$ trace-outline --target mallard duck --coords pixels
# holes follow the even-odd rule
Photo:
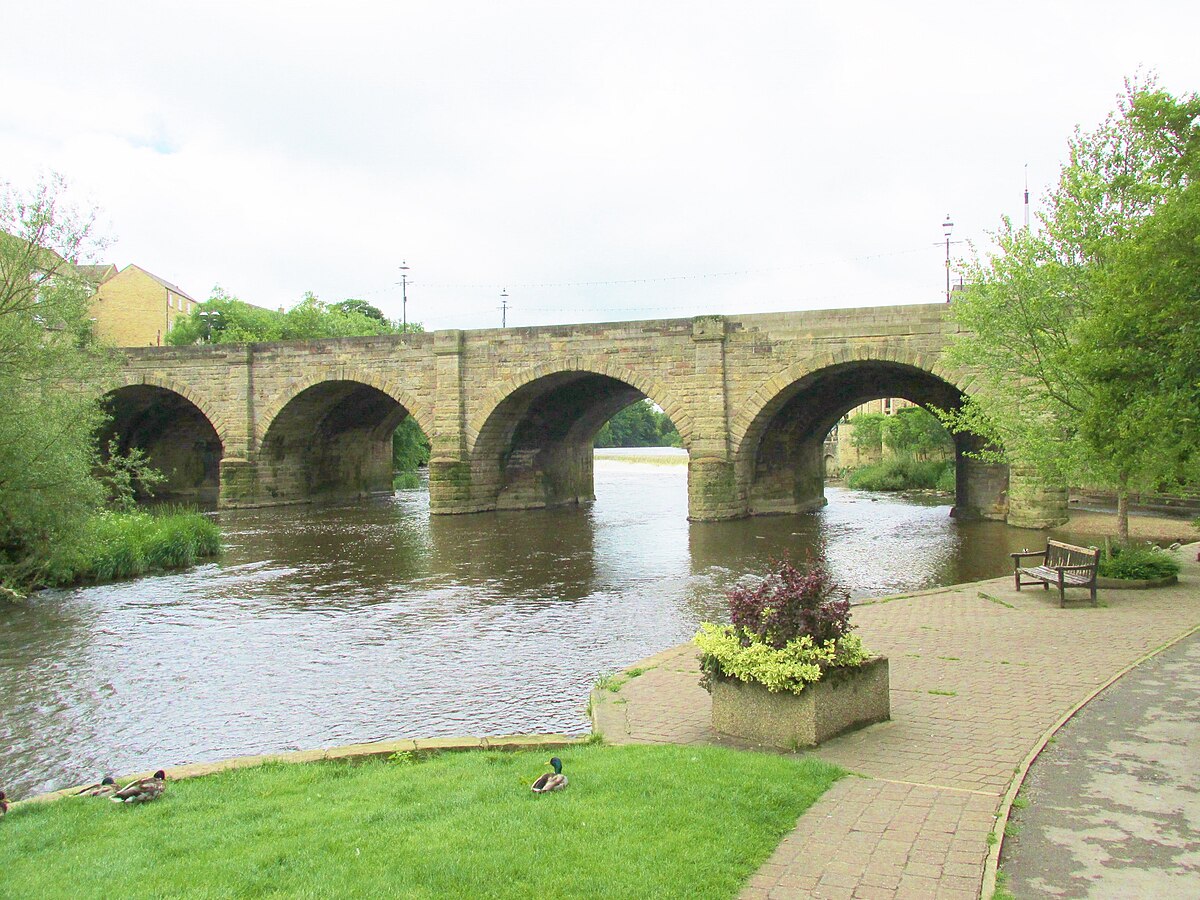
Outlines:
[[[119,787],[115,782],[112,776],[106,774],[99,783],[87,786],[76,792],[76,796],[99,797],[110,797],[118,791]]]
[[[2,790],[0,790],[0,817],[8,812],[8,805],[6,793]]]
[[[145,802],[156,799],[163,793],[165,786],[165,774],[164,770],[157,770],[152,777],[137,780],[116,791],[111,798],[113,802],[124,803],[136,803]]]
[[[560,790],[568,786],[568,778],[562,774],[562,762],[558,757],[554,757],[549,760],[549,764],[553,767],[554,772],[541,775],[531,786],[532,792],[541,793]]]

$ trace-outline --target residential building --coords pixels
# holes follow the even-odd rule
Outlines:
[[[117,346],[160,346],[177,320],[190,314],[198,302],[175,285],[135,265],[129,265],[118,272],[114,265],[79,266],[79,271],[98,288],[90,303],[90,314],[95,324],[96,335],[103,342]]]

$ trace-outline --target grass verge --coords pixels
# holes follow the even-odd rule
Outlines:
[[[150,572],[190,567],[201,559],[217,555],[221,550],[219,526],[209,518],[193,510],[166,508],[162,510],[100,513],[89,521],[79,544],[59,553],[51,563],[47,581],[53,585],[66,585],[83,582],[98,582],[139,576]]]
[[[804,812],[843,772],[818,760],[703,747],[595,745],[560,751],[570,783],[565,791],[538,797],[528,787],[545,768],[546,753],[471,752],[413,760],[274,764],[173,783],[160,801],[132,808],[88,797],[16,807],[4,819],[0,856],[3,890],[12,896],[133,897],[191,896],[486,897],[638,896],[730,898]]]

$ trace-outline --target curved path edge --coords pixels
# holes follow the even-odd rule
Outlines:
[[[1000,857],[1003,847],[1004,834],[1011,812],[1013,802],[1020,791],[1031,767],[1056,733],[1100,694],[1138,667],[1166,650],[1200,631],[1200,623],[1151,650],[1119,671],[1104,683],[1098,686],[1059,719],[1056,723],[1046,730],[1024,760],[1015,774],[997,812],[995,824],[991,833],[994,839],[989,842],[990,848],[984,871],[981,892],[981,897],[990,898],[995,890]]]

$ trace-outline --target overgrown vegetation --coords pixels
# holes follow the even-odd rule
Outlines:
[[[1200,294],[1200,126],[1200,95],[1171,96],[1151,79],[1127,84],[1116,109],[1094,132],[1077,131],[1069,143],[1070,157],[1034,231],[1004,221],[994,238],[999,250],[986,258],[976,253],[964,266],[968,285],[951,306],[951,315],[964,330],[946,360],[973,372],[974,391],[962,409],[945,416],[952,429],[972,431],[998,446],[984,457],[1014,462],[1058,484],[1087,484],[1114,490],[1118,499],[1118,539],[1128,544],[1128,495],[1137,490],[1165,490],[1200,479],[1200,332],[1195,314]]]
[[[955,487],[955,467],[953,461],[920,460],[906,456],[890,458],[852,470],[847,477],[847,486],[854,489],[872,491],[934,490],[954,492]]]
[[[1097,573],[1103,577],[1136,580],[1154,580],[1179,575],[1180,564],[1173,554],[1154,547],[1130,547],[1110,546],[1101,554]]]
[[[559,750],[570,786],[546,797],[533,794],[528,786],[545,768],[547,753],[477,752],[354,764],[333,761],[299,765],[269,765],[168,784],[164,798],[134,809],[88,797],[14,808],[4,819],[0,855],[4,894],[16,897],[314,896],[329,897],[732,897],[806,810],[843,772],[819,760],[696,746],[596,746]]]
[[[649,447],[664,446],[681,447],[681,438],[670,418],[650,400],[645,399],[625,407],[601,427],[594,440],[593,445],[598,448],[621,447]]]
[[[188,567],[200,560],[218,555],[221,549],[220,530],[213,520],[196,511],[180,509],[154,509],[103,512],[88,519],[80,540],[59,550],[52,558],[44,577],[45,583],[53,585],[108,581],[139,576],[147,573]]]
[[[800,693],[806,685],[818,681],[828,669],[858,666],[869,656],[858,637],[851,634],[849,593],[834,581],[823,559],[817,558],[802,572],[786,561],[774,564],[772,573],[755,584],[735,587],[728,595],[731,622],[728,626],[704,622],[693,640],[701,651],[702,683],[709,688],[714,679],[726,678],[761,684],[771,691]]]

